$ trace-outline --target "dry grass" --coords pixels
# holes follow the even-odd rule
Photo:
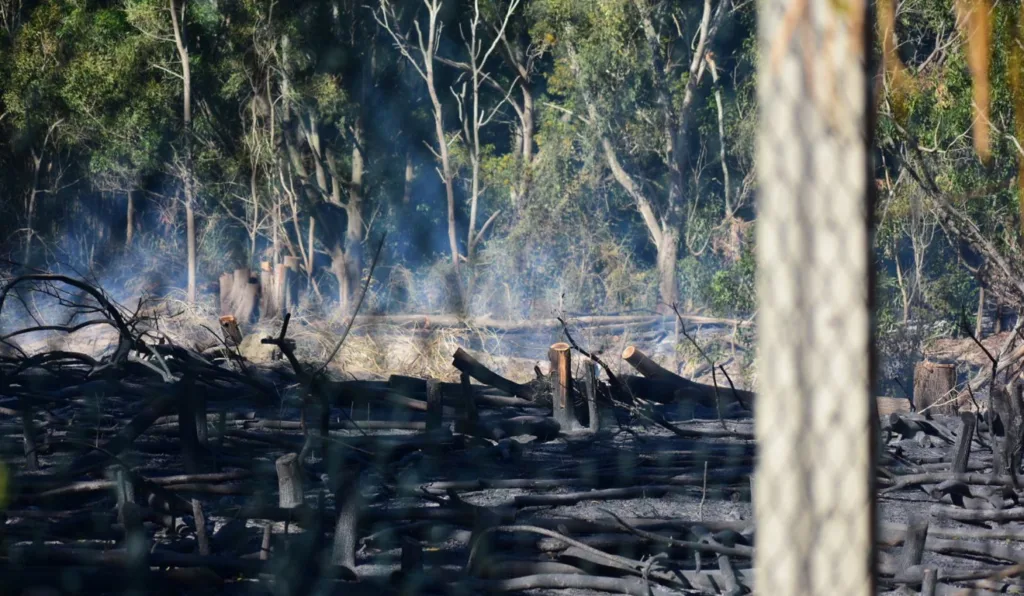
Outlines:
[[[561,330],[547,329],[531,333],[503,334],[493,329],[466,327],[426,327],[375,321],[355,326],[329,369],[343,378],[386,378],[392,374],[457,381],[460,373],[451,365],[453,353],[460,347],[468,350],[485,365],[512,380],[523,383],[535,378],[535,366],[547,373],[547,345],[565,339]],[[189,304],[183,291],[176,291],[159,300],[133,298],[122,305],[146,320],[144,327],[154,334],[188,347],[215,345],[223,336],[218,323],[219,309],[215,296],[203,295],[198,302]],[[696,355],[673,345],[674,337],[670,330],[658,332],[627,327],[614,334],[574,324],[570,318],[570,332],[582,347],[601,356],[618,374],[636,374],[619,356],[627,346],[635,345],[664,367],[690,378],[703,364]],[[304,362],[321,363],[327,358],[348,322],[347,317],[323,312],[317,305],[303,303],[292,315],[287,337],[295,341],[297,356]],[[22,345],[32,352],[61,349],[100,355],[116,341],[114,329],[94,326],[70,336],[51,334],[25,337]],[[708,346],[716,361],[724,364],[738,387],[745,387],[742,358],[730,358],[727,350],[719,347],[730,336],[726,333],[701,336],[701,343]],[[242,327],[243,334],[276,335],[280,329],[281,320],[272,320]],[[709,373],[696,380],[711,383]],[[725,379],[719,374],[719,383],[725,386]]]

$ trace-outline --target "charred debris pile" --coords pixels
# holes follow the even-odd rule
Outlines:
[[[451,354],[459,383],[399,376],[377,381],[336,379],[327,363],[297,358],[285,313],[275,333],[259,340],[280,353],[277,365],[258,365],[241,358],[231,317],[223,319],[219,346],[181,346],[159,332],[159,325],[113,302],[97,287],[59,275],[29,275],[9,280],[0,290],[0,314],[15,301],[29,307],[33,291],[53,298],[69,313],[62,323],[3,330],[0,378],[0,583],[9,594],[46,586],[68,594],[120,593],[132,587],[163,593],[370,594],[480,594],[535,590],[638,594],[739,594],[751,592],[754,533],[750,480],[755,461],[752,421],[755,395],[734,387],[726,374],[710,386],[681,378],[630,346],[621,356],[639,374],[622,376],[576,341],[569,327],[547,353],[550,369],[526,384],[503,378],[463,348]],[[1024,560],[1024,507],[1019,507],[1012,469],[1019,464],[1019,391],[996,400],[1002,424],[989,425],[972,413],[941,417],[896,412],[883,419],[878,483],[881,495],[881,586],[918,588],[935,583],[940,594],[968,584],[994,593],[1014,584],[1006,563]],[[112,328],[117,337],[101,357],[63,349],[22,352],[16,339],[37,331],[77,333],[96,325]],[[921,498],[935,505],[922,517]]]

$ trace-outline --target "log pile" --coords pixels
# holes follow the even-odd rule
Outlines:
[[[734,387],[695,383],[664,369],[632,345],[621,355],[639,374],[621,376],[569,334],[549,348],[550,369],[528,383],[513,382],[487,367],[485,356],[460,349],[452,353],[453,382],[396,375],[380,380],[338,379],[325,366],[297,359],[285,314],[279,332],[261,340],[281,351],[280,364],[259,367],[230,354],[211,358],[160,335],[157,327],[124,310],[88,284],[57,276],[25,276],[0,289],[0,317],[10,292],[29,287],[58,297],[77,312],[61,332],[74,333],[82,316],[117,329],[118,341],[102,358],[70,352],[22,353],[11,339],[27,329],[2,330],[9,347],[0,358],[0,573],[4,594],[51,588],[65,593],[98,594],[134,587],[171,594],[230,590],[304,594],[324,589],[353,594],[480,594],[536,590],[639,594],[743,594],[753,590],[754,523],[749,480],[756,456],[751,422],[756,396]],[[1024,511],[1016,484],[1022,407],[1020,386],[1009,383],[992,408],[1000,418],[925,416],[896,410],[883,419],[878,477],[882,524],[879,533],[881,587],[948,595],[969,586],[981,594],[1010,591],[1019,585],[1014,564],[1024,558]]]
[[[351,592],[477,594],[542,589],[643,594],[736,592],[751,585],[751,522],[702,514],[704,505],[747,503],[754,452],[749,421],[716,420],[719,408],[686,380],[617,376],[566,342],[551,346],[552,370],[523,385],[498,375],[477,356],[460,349],[451,358],[459,383],[394,375],[378,381],[337,379],[296,357],[285,314],[279,333],[261,340],[282,351],[281,365],[260,368],[226,352],[215,357],[175,343],[89,285],[60,276],[26,276],[0,290],[0,314],[9,290],[37,286],[120,333],[117,345],[101,358],[70,352],[20,353],[15,344],[0,360],[0,460],[2,468],[0,583],[7,594],[45,588],[85,595],[135,587],[165,593],[204,592],[259,586],[265,591],[305,594],[324,587]],[[667,497],[693,510],[691,515],[636,517],[634,504]],[[674,420],[676,402],[697,396],[711,420]],[[222,342],[228,346],[238,321],[235,313],[221,318]]]
[[[884,418],[881,426],[886,443],[878,467],[879,508],[902,511],[908,523],[882,523],[879,539],[882,547],[880,569],[882,586],[933,594],[990,594],[1019,591],[1022,585],[1019,563],[1024,555],[1024,534],[1018,523],[1024,520],[1016,474],[1020,467],[1019,446],[1024,429],[1020,423],[1020,408],[1007,407],[994,416],[962,411],[957,417],[893,412]],[[1007,393],[1000,387],[992,387],[996,393]],[[1008,385],[1012,389],[1019,384],[1016,380]]]

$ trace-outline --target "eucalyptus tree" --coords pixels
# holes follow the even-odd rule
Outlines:
[[[551,90],[568,99],[564,107],[586,120],[604,163],[620,187],[631,199],[656,250],[660,300],[665,306],[678,300],[677,262],[682,234],[698,205],[700,188],[691,182],[695,160],[693,136],[702,106],[698,96],[703,82],[710,82],[707,57],[727,21],[734,17],[731,0],[705,0],[701,6],[642,0],[613,0],[597,3],[581,3],[564,0],[542,0],[539,5],[545,16],[534,30],[555,40],[553,46],[557,61],[548,83]]]

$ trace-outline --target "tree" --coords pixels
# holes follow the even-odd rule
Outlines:
[[[401,21],[391,0],[380,0],[379,10],[375,14],[377,22],[391,37],[397,49],[413,68],[426,85],[432,106],[437,149],[433,151],[441,167],[441,176],[446,190],[448,237],[452,264],[457,276],[459,269],[459,252],[456,227],[454,185],[454,173],[449,152],[447,135],[445,131],[444,116],[435,78],[435,63],[442,32],[442,25],[437,18],[443,6],[443,0],[422,0],[427,13],[425,35],[418,18],[414,18],[413,27],[416,36],[414,43],[407,32],[399,30]]]
[[[711,0],[705,0],[700,15],[660,3],[655,5],[645,0],[621,0],[596,6],[548,0],[549,36],[563,35],[558,56],[572,80],[563,82],[558,89],[573,98],[583,108],[608,169],[623,191],[633,200],[656,250],[660,299],[666,306],[678,300],[676,268],[682,231],[687,223],[687,202],[694,203],[688,177],[691,160],[689,135],[694,128],[697,90],[707,67],[706,55],[732,8],[729,0],[721,0],[713,10]],[[644,181],[647,163],[659,159],[665,172],[656,176],[662,183]],[[684,31],[680,23],[694,23],[695,34]],[[697,37],[695,50],[688,52],[690,37]]]
[[[196,301],[197,283],[196,223],[195,219],[196,197],[196,182],[193,165],[192,72],[187,26],[189,0],[169,0],[161,5],[161,0],[127,0],[126,9],[130,21],[144,35],[155,43],[173,45],[176,61],[168,55],[154,62],[154,67],[179,80],[181,84],[181,123],[178,148],[169,167],[180,182],[186,221],[187,281],[187,301],[192,302]]]
[[[469,23],[469,38],[465,39],[469,63],[457,64],[467,72],[470,79],[469,98],[466,97],[467,91],[464,83],[461,92],[453,91],[458,101],[463,141],[469,149],[471,172],[470,212],[466,246],[466,257],[469,262],[473,262],[475,249],[487,229],[500,213],[496,210],[477,232],[476,226],[481,188],[481,129],[491,122],[505,102],[504,98],[488,112],[481,108],[481,88],[486,80],[493,80],[486,70],[486,63],[504,37],[507,26],[518,5],[518,0],[514,0],[510,3],[498,30],[485,52],[484,41],[480,39],[481,17],[479,0],[474,0],[474,11]],[[505,96],[511,95],[513,88]]]

